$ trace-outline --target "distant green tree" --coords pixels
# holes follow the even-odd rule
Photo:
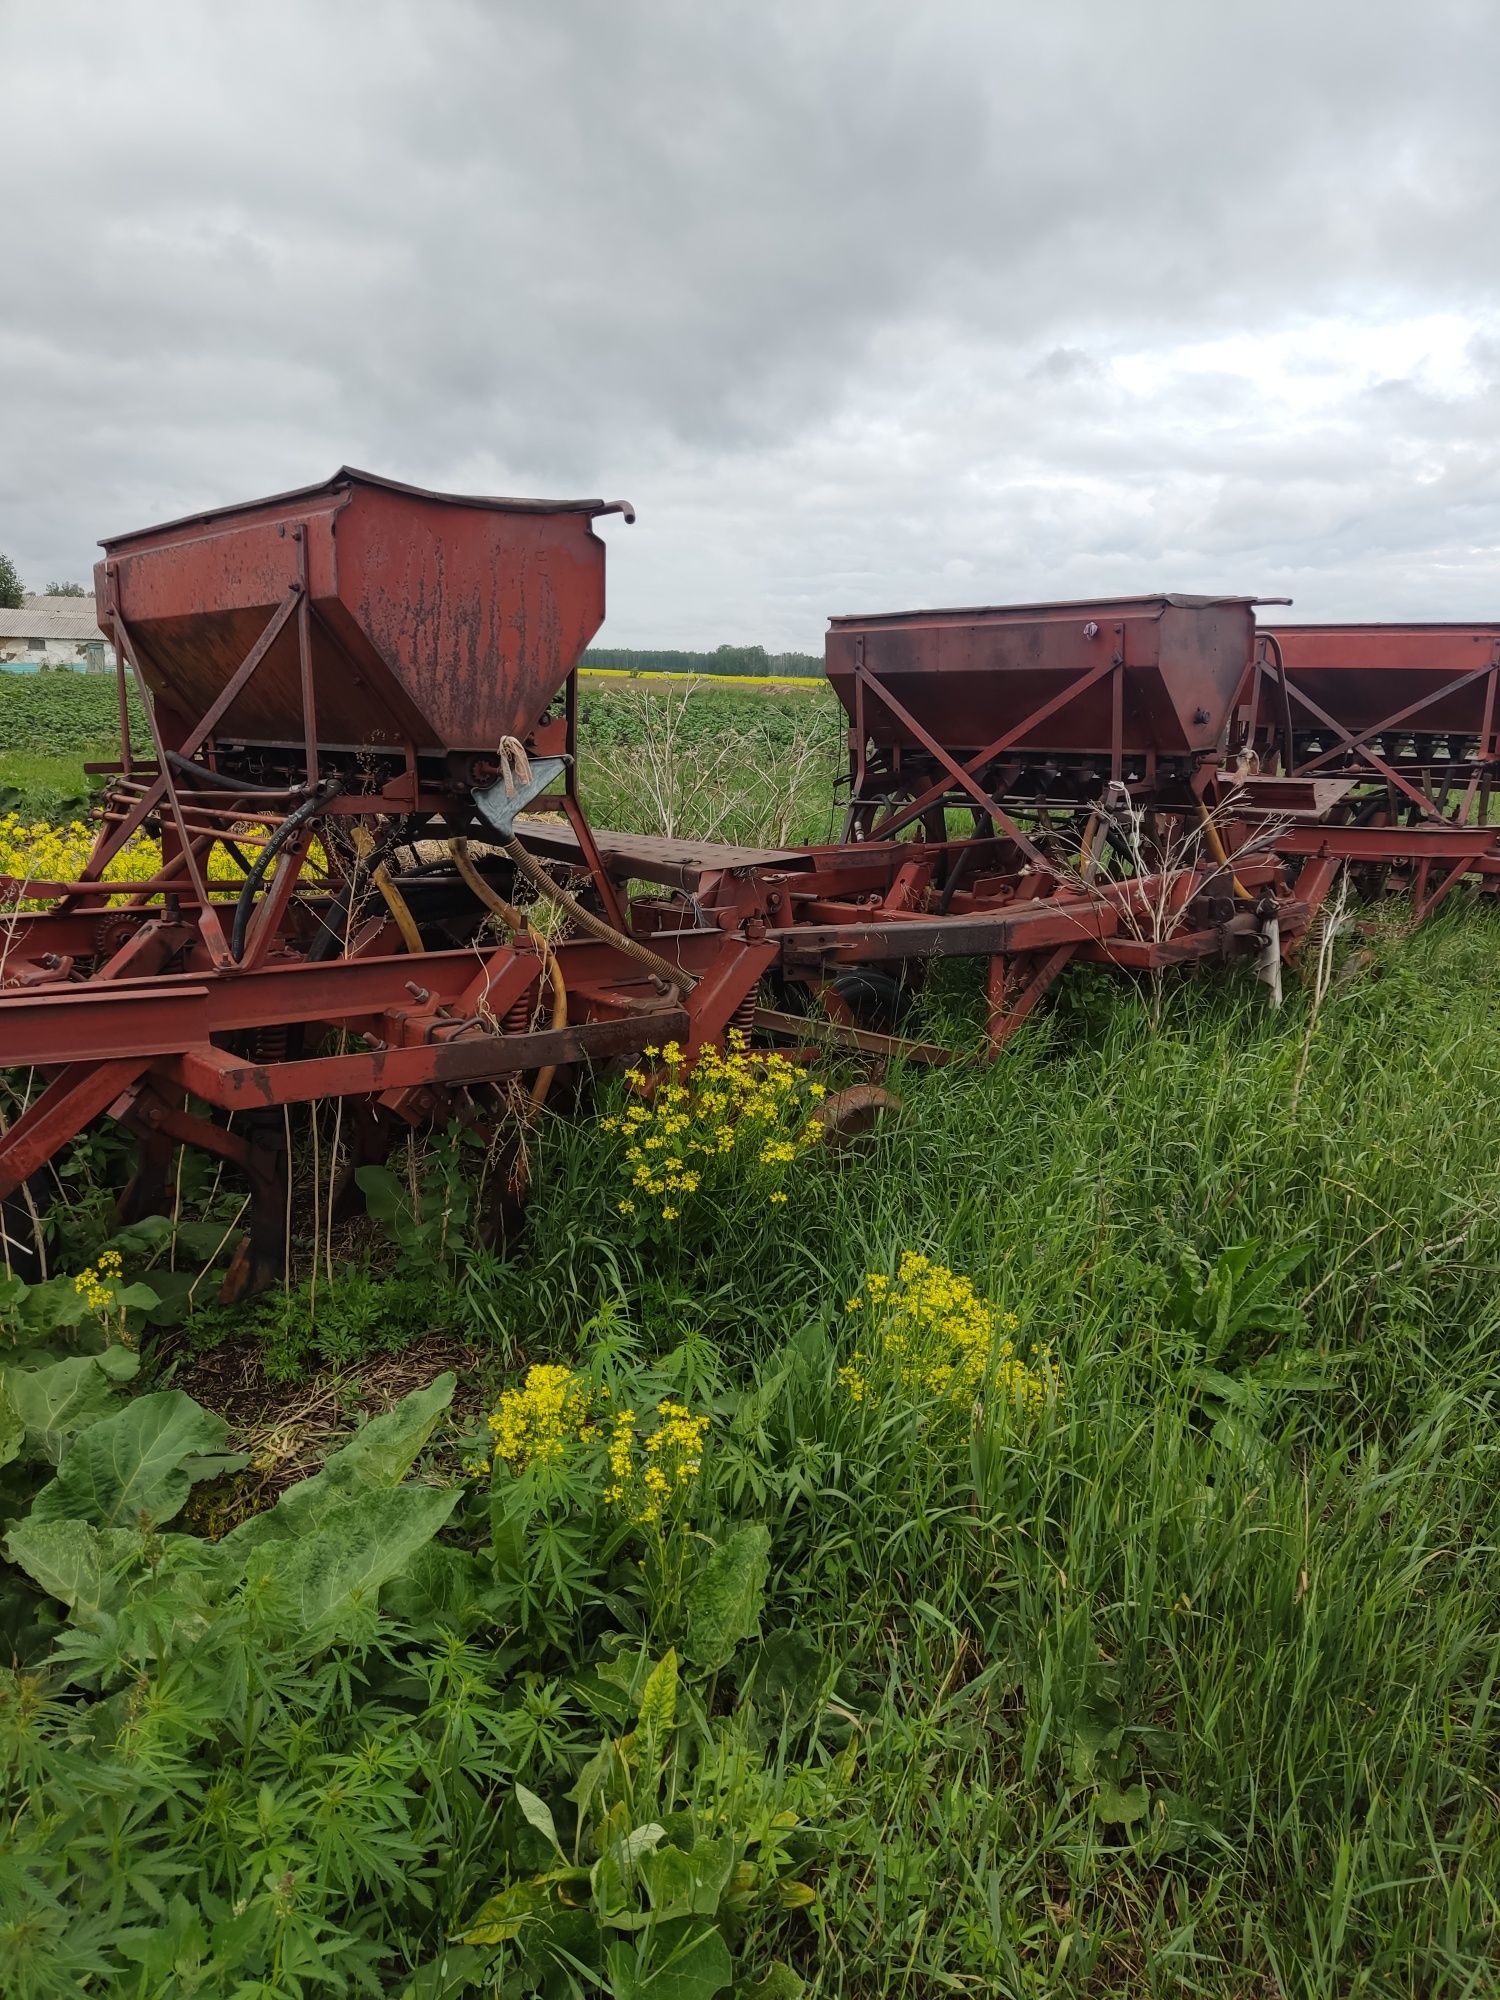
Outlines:
[[[0,608],[19,609],[23,607],[25,594],[19,574],[12,560],[0,551]]]
[[[75,582],[48,582],[45,594],[50,597],[81,598],[89,594],[83,585]]]
[[[759,645],[741,646],[721,644],[714,655],[714,671],[734,675],[763,677],[768,673],[769,665],[765,648]]]

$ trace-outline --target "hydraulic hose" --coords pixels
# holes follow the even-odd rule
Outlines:
[[[203,764],[172,750],[165,752],[167,761],[176,770],[207,786],[241,795],[262,795],[285,798],[289,788],[256,783],[216,771]]]
[[[419,954],[423,949],[421,934],[407,901],[392,879],[383,859],[372,871],[372,878],[399,930],[408,953]]]
[[[1234,873],[1218,830],[1207,807],[1200,797],[1197,804],[1206,840],[1213,858],[1219,866],[1229,871],[1233,891],[1236,897],[1247,903],[1255,900]]]
[[[452,838],[447,843],[448,853],[465,884],[481,903],[500,918],[515,933],[528,933],[531,928],[520,910],[501,896],[482,877],[469,856],[467,842],[461,838]]]
[[[238,897],[232,929],[230,950],[234,960],[243,958],[247,930],[256,895],[275,856],[309,820],[322,810],[328,795],[327,789],[321,788],[287,816],[270,836],[252,866]]]

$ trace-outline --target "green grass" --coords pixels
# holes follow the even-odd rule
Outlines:
[[[755,1516],[772,1532],[764,1628],[820,1665],[825,1697],[811,1715],[777,1724],[763,1696],[707,1692],[785,1796],[817,1799],[817,1906],[750,1929],[742,1963],[791,1960],[820,2000],[935,2000],[941,1995],[1209,1996],[1209,2000],[1496,1994],[1500,1861],[1500,1008],[1500,911],[1460,895],[1414,936],[1396,910],[1368,915],[1317,1018],[1295,982],[1279,1014],[1247,978],[1213,967],[1154,989],[1079,966],[999,1061],[893,1075],[902,1103],[863,1152],[809,1158],[793,1201],[664,1247],[638,1241],[619,1219],[620,1161],[589,1116],[549,1116],[536,1140],[526,1232],[507,1261],[470,1258],[440,1293],[446,1326],[485,1345],[482,1385],[491,1394],[529,1360],[574,1357],[598,1340],[638,1354],[713,1416],[710,1523]],[[597,817],[639,827],[764,839],[825,823],[837,719],[819,696],[816,717],[730,690],[731,709],[641,709],[639,693],[589,697],[585,768]],[[1034,1430],[998,1417],[956,1434],[907,1400],[851,1405],[836,1378],[858,1335],[844,1302],[910,1247],[961,1271],[1058,1356],[1067,1396]],[[911,1026],[971,1048],[983,1009],[977,967],[947,966]],[[521,1665],[567,1680],[579,1657],[540,1646]],[[649,778],[724,752],[718,780]],[[779,772],[803,757],[794,809],[779,820]],[[364,1324],[379,1290],[360,1274],[348,1289]],[[181,1365],[182,1340],[160,1341],[155,1366]],[[404,1255],[396,1283],[410,1313],[414,1264]],[[486,1659],[511,1635],[483,1627]]]
[[[0,754],[0,813],[16,812],[27,818],[56,822],[86,816],[91,793],[90,781],[83,768],[86,756],[74,753],[54,755],[25,751],[13,751]],[[95,747],[86,753],[90,761],[104,759],[115,753],[108,747]]]
[[[783,1614],[841,1664],[861,1757],[825,1891],[819,1993],[1491,1993],[1500,1845],[1491,1776],[1500,1763],[1497,1457],[1500,1169],[1491,1137],[1500,1096],[1500,1025],[1491,997],[1500,930],[1493,911],[1456,911],[1415,938],[1388,942],[1364,977],[1326,1003],[1293,1112],[1305,1002],[1271,1015],[1258,995],[1205,980],[1174,988],[1154,1030],[1139,997],[1080,971],[1058,1008],[996,1064],[903,1078],[904,1109],[874,1150],[767,1226],[762,1243],[712,1245],[684,1275],[698,1335],[741,1371],[913,1246],[968,1274],[1060,1355],[1070,1387],[1065,1414],[1035,1439],[979,1438],[971,1458],[936,1451],[904,1408],[855,1444],[824,1371],[794,1378],[777,1406],[771,1457],[783,1476],[772,1528]],[[1206,1267],[1247,1242],[1259,1245],[1249,1271],[1285,1269],[1271,1304],[1304,1317],[1301,1333],[1266,1333],[1267,1300],[1201,1325],[1168,1298],[1186,1257]],[[605,1226],[587,1132],[563,1136],[533,1226],[542,1244]]]

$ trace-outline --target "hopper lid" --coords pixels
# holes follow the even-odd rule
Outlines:
[[[358,484],[433,502],[504,512],[547,515],[562,513],[583,514],[591,518],[618,512],[630,523],[636,518],[630,502],[598,499],[546,499],[452,494],[428,489],[344,465],[326,481],[276,494],[213,508],[102,539],[99,545],[107,550],[144,537],[158,535],[167,530],[194,527],[264,507],[279,507],[300,501],[326,498]]]

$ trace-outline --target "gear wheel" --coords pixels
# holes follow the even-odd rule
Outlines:
[[[139,918],[121,912],[103,915],[96,923],[93,934],[94,951],[99,962],[105,962],[133,938],[139,927]]]

